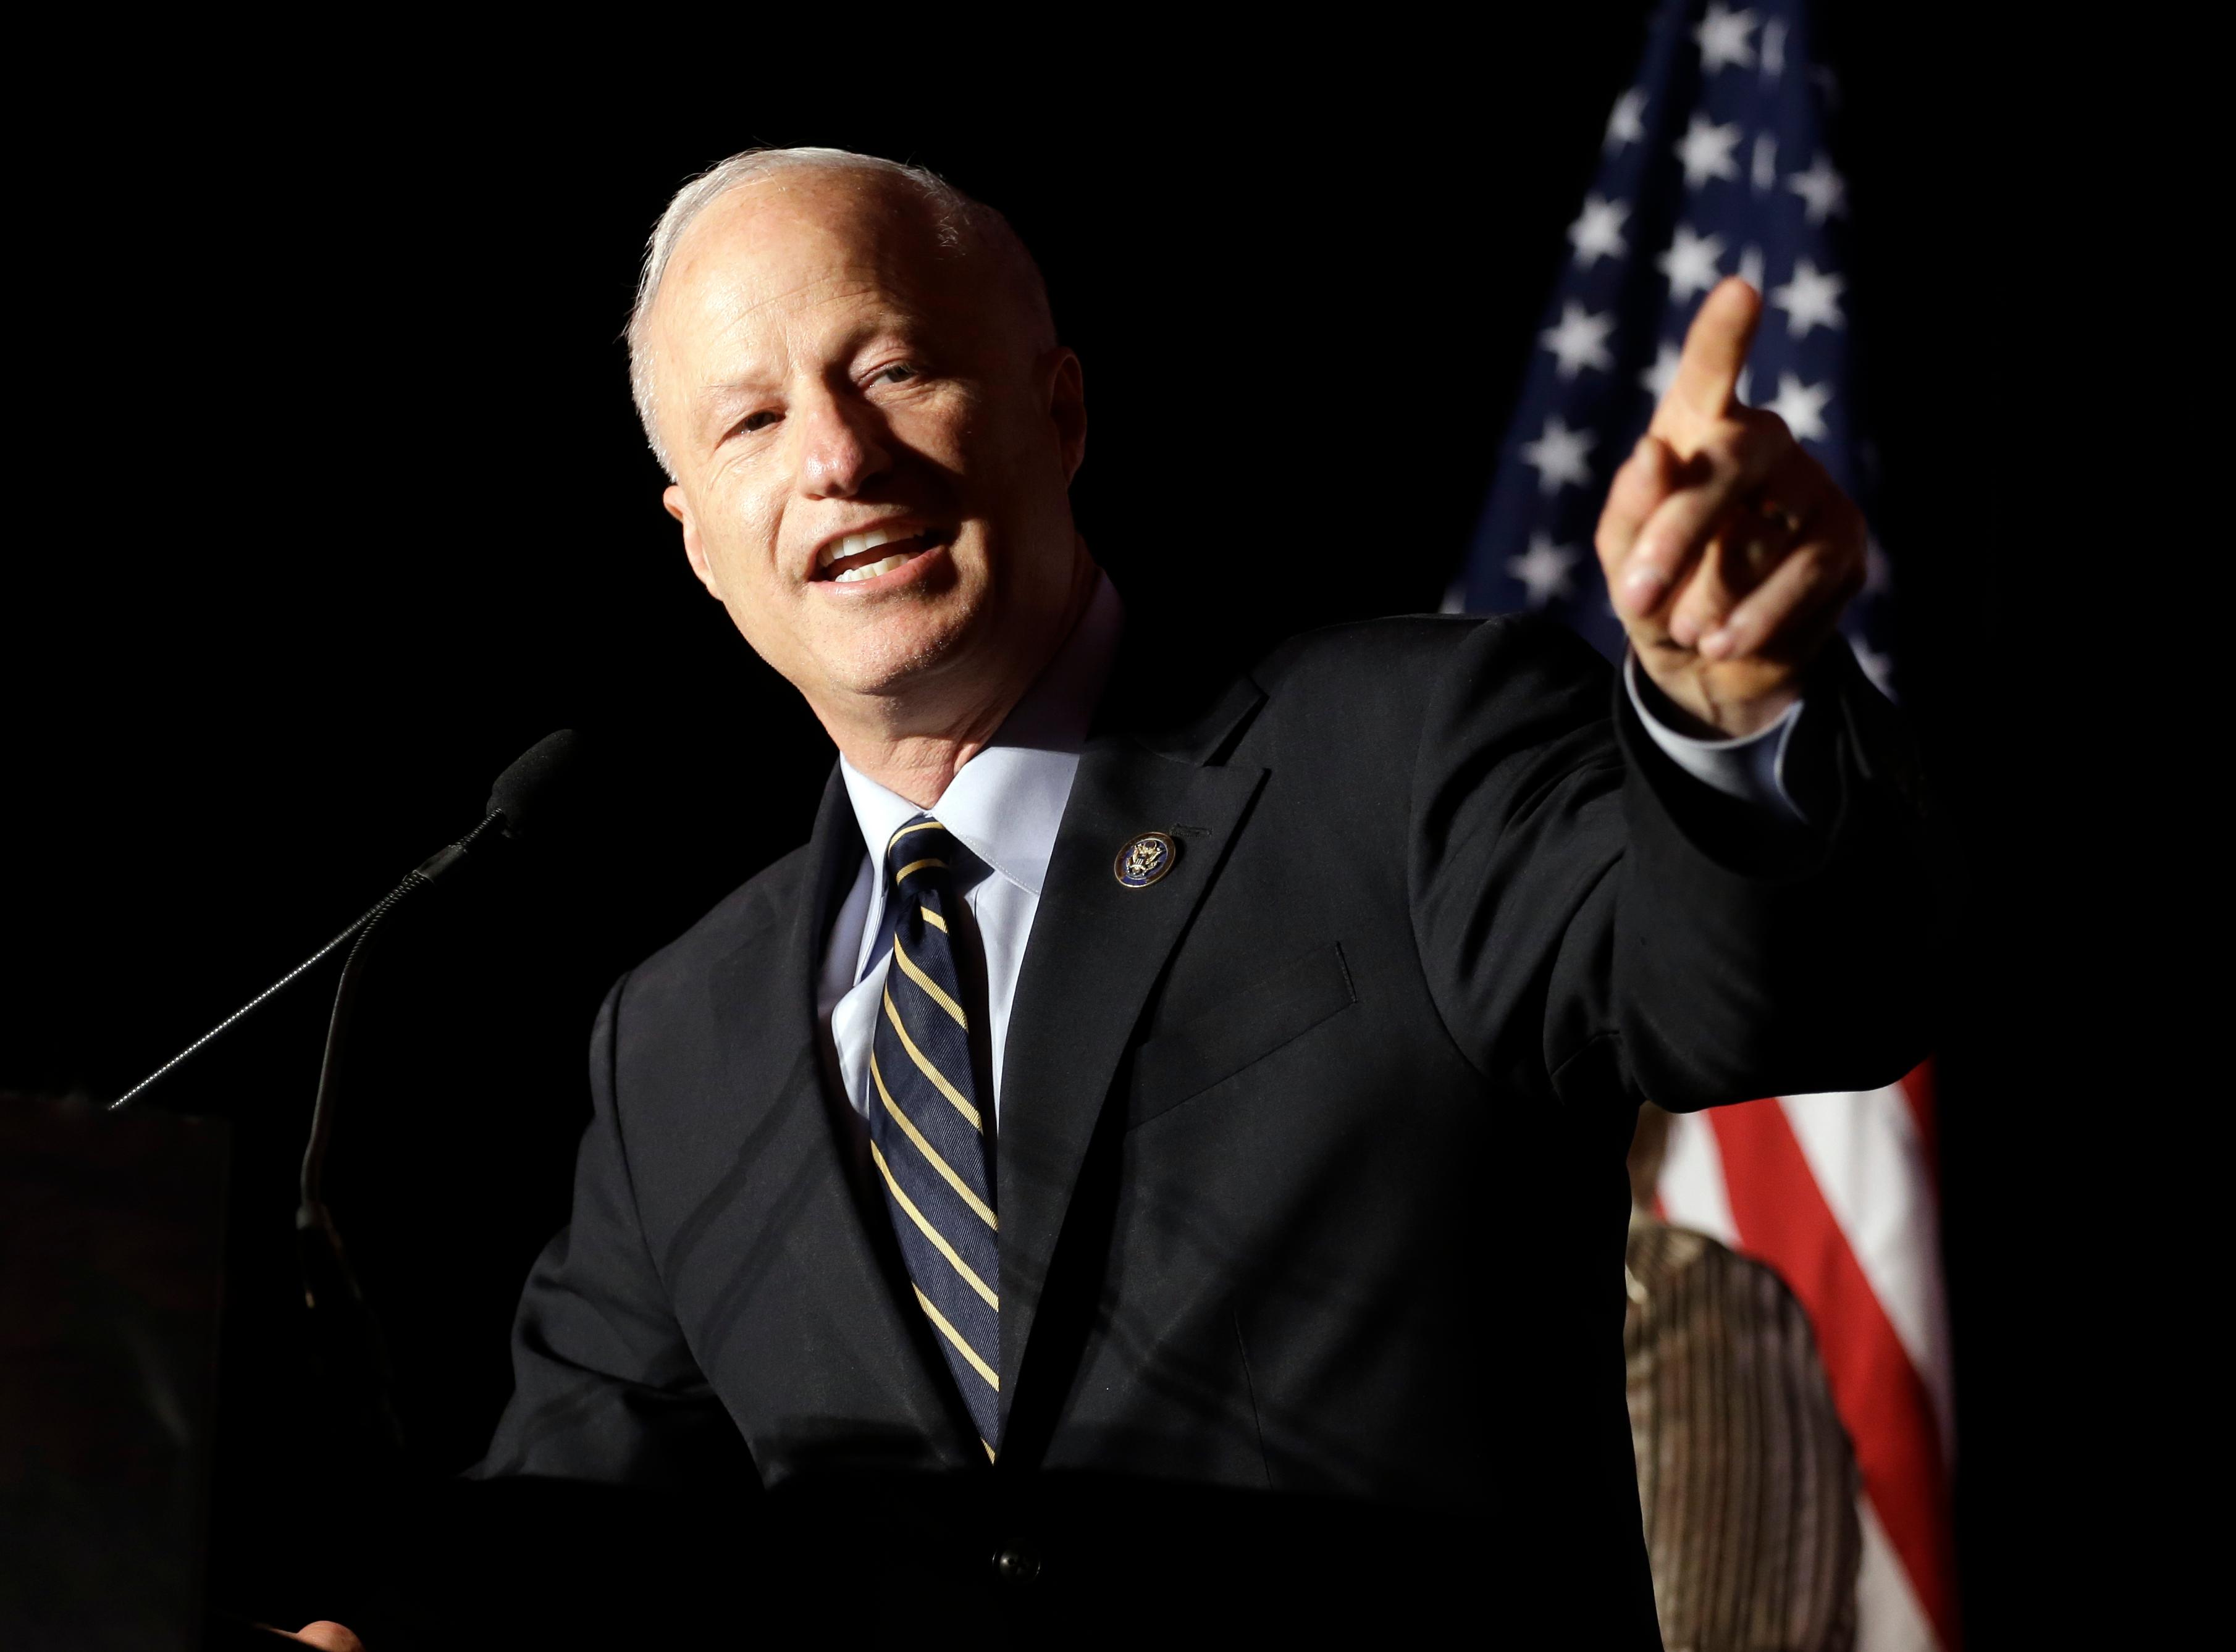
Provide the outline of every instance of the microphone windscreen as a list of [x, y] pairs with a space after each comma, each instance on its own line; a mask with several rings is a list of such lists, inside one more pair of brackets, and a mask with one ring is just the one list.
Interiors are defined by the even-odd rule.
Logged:
[[517, 838], [530, 823], [549, 809], [555, 798], [567, 789], [568, 779], [579, 757], [581, 741], [575, 731], [562, 729], [545, 736], [508, 766], [496, 780], [484, 814], [503, 814], [506, 836]]

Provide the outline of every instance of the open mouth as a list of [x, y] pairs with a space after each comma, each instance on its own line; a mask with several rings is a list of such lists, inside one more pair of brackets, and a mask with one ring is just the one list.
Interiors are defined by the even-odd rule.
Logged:
[[821, 549], [812, 579], [837, 583], [852, 583], [872, 580], [896, 571], [950, 540], [952, 529], [897, 524], [845, 535], [832, 541]]

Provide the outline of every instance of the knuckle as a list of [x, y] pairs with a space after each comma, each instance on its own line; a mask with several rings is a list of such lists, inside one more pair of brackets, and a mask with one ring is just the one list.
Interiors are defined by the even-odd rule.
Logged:
[[1743, 469], [1752, 449], [1750, 435], [1745, 425], [1736, 421], [1724, 421], [1710, 432], [1700, 446], [1700, 456], [1712, 471], [1720, 475], [1734, 474]]
[[1757, 407], [1747, 410], [1747, 421], [1754, 439], [1766, 449], [1781, 451], [1797, 446], [1788, 423], [1782, 416], [1771, 409]]

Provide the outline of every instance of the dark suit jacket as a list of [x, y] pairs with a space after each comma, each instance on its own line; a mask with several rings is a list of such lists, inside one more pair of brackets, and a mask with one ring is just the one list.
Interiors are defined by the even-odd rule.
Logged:
[[[1775, 828], [1676, 771], [1643, 735], [1602, 661], [1555, 627], [1529, 620], [1411, 619], [1353, 626], [1293, 639], [1248, 672], [1193, 686], [1147, 637], [1130, 638], [1076, 773], [1009, 1022], [999, 1139], [1002, 1462], [990, 1469], [907, 1291], [884, 1213], [855, 1177], [812, 1004], [830, 922], [865, 851], [835, 774], [809, 843], [765, 870], [611, 990], [592, 1037], [595, 1114], [578, 1157], [573, 1220], [535, 1267], [516, 1324], [516, 1391], [481, 1472], [609, 1482], [773, 1487], [842, 1473], [944, 1477], [967, 1491], [1097, 1473], [1276, 1497], [1476, 1533], [1456, 1552], [1493, 1626], [1531, 1600], [1563, 1622], [1652, 1636], [1623, 1389], [1625, 1153], [1641, 1097], [1672, 1108], [1891, 1081], [1920, 1055], [1925, 1033], [1911, 954], [1927, 918], [1911, 787], [1878, 699], [1840, 649], [1817, 672], [1813, 830]], [[1119, 847], [1151, 828], [1180, 842], [1175, 869], [1142, 890], [1113, 878]], [[1034, 1541], [1061, 1550], [1062, 1517]]]

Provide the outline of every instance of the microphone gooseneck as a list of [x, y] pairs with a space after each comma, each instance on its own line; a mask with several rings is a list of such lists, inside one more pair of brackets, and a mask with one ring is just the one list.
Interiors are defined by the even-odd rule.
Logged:
[[300, 1172], [300, 1202], [297, 1219], [299, 1229], [315, 1225], [332, 1236], [332, 1225], [321, 1200], [324, 1163], [336, 1107], [339, 1059], [352, 1015], [361, 967], [369, 954], [368, 946], [380, 923], [395, 908], [462, 860], [477, 839], [505, 821], [505, 815], [493, 810], [470, 832], [414, 869], [360, 921], [339, 981], [325, 1047], [309, 1136]]
[[[472, 831], [420, 864], [397, 888], [307, 958], [105, 1106], [112, 1113], [128, 1105], [149, 1088], [348, 943], [363, 938], [398, 901], [452, 869], [493, 826], [508, 840], [522, 837], [526, 823], [547, 811], [555, 795], [567, 790], [580, 748], [580, 739], [572, 730], [559, 730], [543, 738], [506, 768], [496, 781], [483, 821]], [[328, 1056], [331, 1062], [334, 1030], [330, 1026]], [[323, 1101], [328, 1086], [322, 1072], [320, 1095]]]
[[393, 890], [379, 903], [358, 918], [310, 956], [106, 1105], [105, 1111], [115, 1112], [127, 1106], [141, 1094], [321, 962], [358, 934], [398, 897]]
[[323, 1171], [338, 1107], [341, 1058], [363, 969], [381, 921], [398, 906], [464, 857], [477, 840], [504, 821], [502, 814], [492, 811], [470, 833], [415, 869], [361, 921], [338, 980], [299, 1179], [299, 1200], [295, 1222], [305, 1306], [312, 1314], [334, 1380], [354, 1398], [355, 1408], [371, 1422], [378, 1446], [392, 1455], [404, 1446], [404, 1429], [392, 1399], [392, 1371], [385, 1337], [348, 1260], [342, 1238], [322, 1197]]

